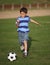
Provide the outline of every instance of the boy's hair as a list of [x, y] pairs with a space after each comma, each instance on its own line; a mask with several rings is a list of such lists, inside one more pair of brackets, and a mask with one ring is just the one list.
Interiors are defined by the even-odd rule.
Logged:
[[23, 7], [20, 9], [20, 13], [23, 12], [27, 14], [27, 10], [28, 12], [27, 8]]

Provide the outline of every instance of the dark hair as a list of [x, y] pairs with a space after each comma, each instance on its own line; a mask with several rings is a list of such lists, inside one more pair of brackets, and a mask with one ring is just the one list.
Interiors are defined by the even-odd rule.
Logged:
[[23, 12], [27, 14], [27, 10], [28, 12], [27, 8], [23, 7], [20, 9], [20, 13]]

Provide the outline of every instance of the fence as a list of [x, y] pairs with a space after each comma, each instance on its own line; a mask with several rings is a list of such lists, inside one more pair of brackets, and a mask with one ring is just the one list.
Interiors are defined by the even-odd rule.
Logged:
[[0, 10], [14, 10], [22, 7], [26, 7], [30, 9], [33, 8], [38, 8], [36, 9], [41, 8], [50, 8], [50, 4], [42, 4], [37, 3], [33, 4], [23, 4], [19, 5], [15, 4], [4, 4], [0, 5]]

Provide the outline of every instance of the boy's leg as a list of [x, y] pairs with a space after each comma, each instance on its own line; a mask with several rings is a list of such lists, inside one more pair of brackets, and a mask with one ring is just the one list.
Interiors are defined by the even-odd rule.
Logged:
[[20, 49], [23, 50], [24, 50], [24, 55], [27, 56], [27, 45], [28, 35], [27, 31], [26, 33], [23, 33], [19, 32], [19, 36], [20, 46], [21, 44]]
[[22, 33], [20, 32], [18, 32], [18, 35], [20, 46], [21, 51], [23, 51], [24, 47], [23, 45], [24, 45], [22, 41]]
[[24, 47], [26, 53], [27, 51], [27, 42], [28, 41], [24, 40]]
[[28, 37], [28, 32], [27, 32], [25, 34], [24, 32], [24, 37], [23, 40], [24, 38], [23, 44], [24, 42], [24, 55], [27, 56], [28, 44], [27, 45]]
[[24, 43], [21, 43], [20, 48], [22, 52], [24, 49]]
[[24, 55], [27, 56], [27, 42], [28, 41], [24, 40]]

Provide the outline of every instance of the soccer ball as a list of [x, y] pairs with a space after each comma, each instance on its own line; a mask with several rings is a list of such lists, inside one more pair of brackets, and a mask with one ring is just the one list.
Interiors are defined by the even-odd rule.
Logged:
[[17, 56], [16, 53], [12, 53], [11, 51], [8, 55], [8, 59], [11, 61], [17, 60], [16, 59]]

